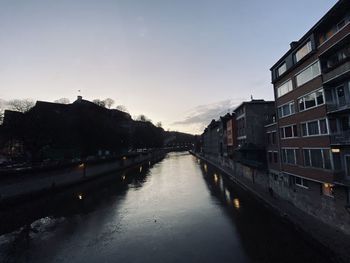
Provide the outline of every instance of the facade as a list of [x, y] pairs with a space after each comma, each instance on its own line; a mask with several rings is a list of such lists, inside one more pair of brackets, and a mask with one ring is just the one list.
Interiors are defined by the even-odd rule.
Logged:
[[231, 118], [228, 119], [226, 123], [226, 127], [227, 153], [229, 158], [232, 159], [233, 157], [234, 149], [237, 148], [237, 133], [236, 120], [235, 113], [232, 113]]
[[202, 151], [205, 155], [209, 155], [213, 157], [219, 157], [220, 153], [220, 148], [219, 144], [220, 140], [220, 122], [215, 120], [212, 120], [210, 124], [208, 126], [204, 131], [202, 135], [202, 143], [203, 143], [202, 147]]
[[[278, 133], [278, 153], [281, 164], [279, 171], [284, 186], [278, 190], [282, 195], [292, 200], [296, 205], [310, 213], [318, 216], [326, 222], [334, 221], [338, 226], [343, 227], [343, 223], [335, 220], [344, 220], [350, 196], [349, 189], [350, 183], [350, 153], [349, 149], [350, 143], [349, 121], [350, 97], [350, 1], [339, 1], [326, 15], [299, 40], [291, 43], [289, 51], [277, 61], [271, 69], [272, 79], [276, 103], [277, 123], [273, 125]], [[276, 171], [276, 167], [271, 165], [271, 169]], [[268, 128], [266, 132], [271, 132]]]
[[267, 124], [272, 122], [272, 119], [275, 113], [274, 101], [254, 100], [242, 102], [234, 111], [236, 117], [237, 135], [236, 139], [239, 147], [241, 147], [245, 144], [253, 144], [257, 146], [264, 146], [265, 142], [264, 131], [264, 126]]
[[235, 155], [234, 159], [249, 166], [257, 168], [263, 168], [266, 166], [265, 149], [265, 125], [272, 122], [275, 114], [275, 106], [274, 101], [254, 100], [243, 102], [234, 110], [236, 120], [236, 137], [237, 147], [235, 150]]

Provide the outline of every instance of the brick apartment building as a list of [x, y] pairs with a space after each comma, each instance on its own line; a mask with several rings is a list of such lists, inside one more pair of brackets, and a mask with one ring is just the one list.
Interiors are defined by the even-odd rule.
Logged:
[[[272, 140], [274, 131], [278, 133], [278, 141], [276, 145], [268, 144], [268, 157], [271, 183], [275, 191], [309, 213], [319, 216], [325, 221], [333, 221], [342, 228], [342, 220], [347, 220], [349, 215], [346, 211], [350, 196], [349, 190], [350, 182], [350, 38], [350, 0], [341, 0], [299, 40], [291, 43], [289, 51], [280, 58], [271, 68], [272, 79], [276, 104], [277, 122], [266, 127], [267, 137]], [[274, 153], [277, 152], [279, 160], [275, 162]]]

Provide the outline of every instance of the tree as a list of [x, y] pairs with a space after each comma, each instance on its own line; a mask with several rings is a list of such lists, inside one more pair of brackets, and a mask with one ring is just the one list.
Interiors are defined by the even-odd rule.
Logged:
[[161, 123], [160, 121], [156, 123], [156, 125], [158, 128], [162, 128], [162, 121]]
[[0, 126], [3, 122], [4, 118], [4, 110], [2, 109], [0, 109]]
[[115, 107], [117, 108], [116, 109], [123, 112], [129, 113], [129, 112], [125, 106], [123, 105], [119, 105]]
[[65, 104], [69, 104], [70, 102], [71, 101], [67, 98], [61, 98], [59, 99], [54, 101], [54, 103]]
[[99, 99], [94, 99], [92, 102], [97, 105], [101, 107], [106, 107], [106, 106], [105, 102]]
[[137, 119], [139, 121], [145, 122], [149, 120], [148, 119], [145, 115], [142, 114], [138, 116]]
[[11, 100], [7, 103], [10, 109], [17, 111], [22, 112], [24, 113], [28, 111], [33, 107], [34, 107], [35, 103], [33, 100], [29, 99], [13, 99], [15, 100]]
[[107, 98], [103, 101], [105, 105], [105, 108], [106, 106], [109, 110], [111, 108], [114, 103], [115, 103], [113, 99], [109, 98]]

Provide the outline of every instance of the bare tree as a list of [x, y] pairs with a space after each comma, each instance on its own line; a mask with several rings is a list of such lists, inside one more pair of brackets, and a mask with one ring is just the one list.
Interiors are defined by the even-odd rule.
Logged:
[[67, 98], [61, 98], [59, 99], [54, 101], [54, 103], [65, 104], [69, 104], [70, 102], [71, 101]]
[[123, 105], [119, 105], [115, 107], [117, 108], [116, 109], [123, 112], [129, 113], [129, 112], [125, 106]]
[[4, 118], [4, 110], [2, 109], [0, 109], [0, 126], [3, 122]]
[[114, 103], [115, 103], [113, 99], [109, 98], [107, 98], [103, 101], [105, 104], [105, 108], [106, 106], [109, 110], [111, 108]]
[[143, 121], [144, 122], [148, 121], [148, 118], [144, 115], [142, 114], [138, 116], [137, 119], [139, 121]]
[[34, 107], [35, 103], [33, 100], [29, 99], [16, 99], [8, 101], [7, 105], [8, 105], [10, 109], [17, 111], [22, 112], [24, 113], [28, 111], [33, 107]]
[[105, 102], [99, 99], [94, 99], [92, 102], [97, 105], [102, 107], [106, 107]]

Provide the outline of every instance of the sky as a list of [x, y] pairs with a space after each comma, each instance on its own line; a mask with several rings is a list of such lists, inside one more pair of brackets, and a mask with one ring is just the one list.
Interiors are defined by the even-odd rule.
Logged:
[[289, 43], [300, 38], [335, 4], [336, 0], [298, 0], [290, 1], [264, 0], [93, 0], [0, 0], [0, 100], [5, 101], [12, 99], [31, 98], [35, 100], [53, 101], [63, 97], [74, 101], [79, 93], [87, 100], [111, 98], [115, 100], [115, 105], [124, 105], [134, 117], [143, 113], [155, 123], [160, 121], [165, 129], [175, 130], [199, 134], [212, 119], [233, 110], [240, 102], [252, 98], [274, 100], [269, 68], [289, 49]]

